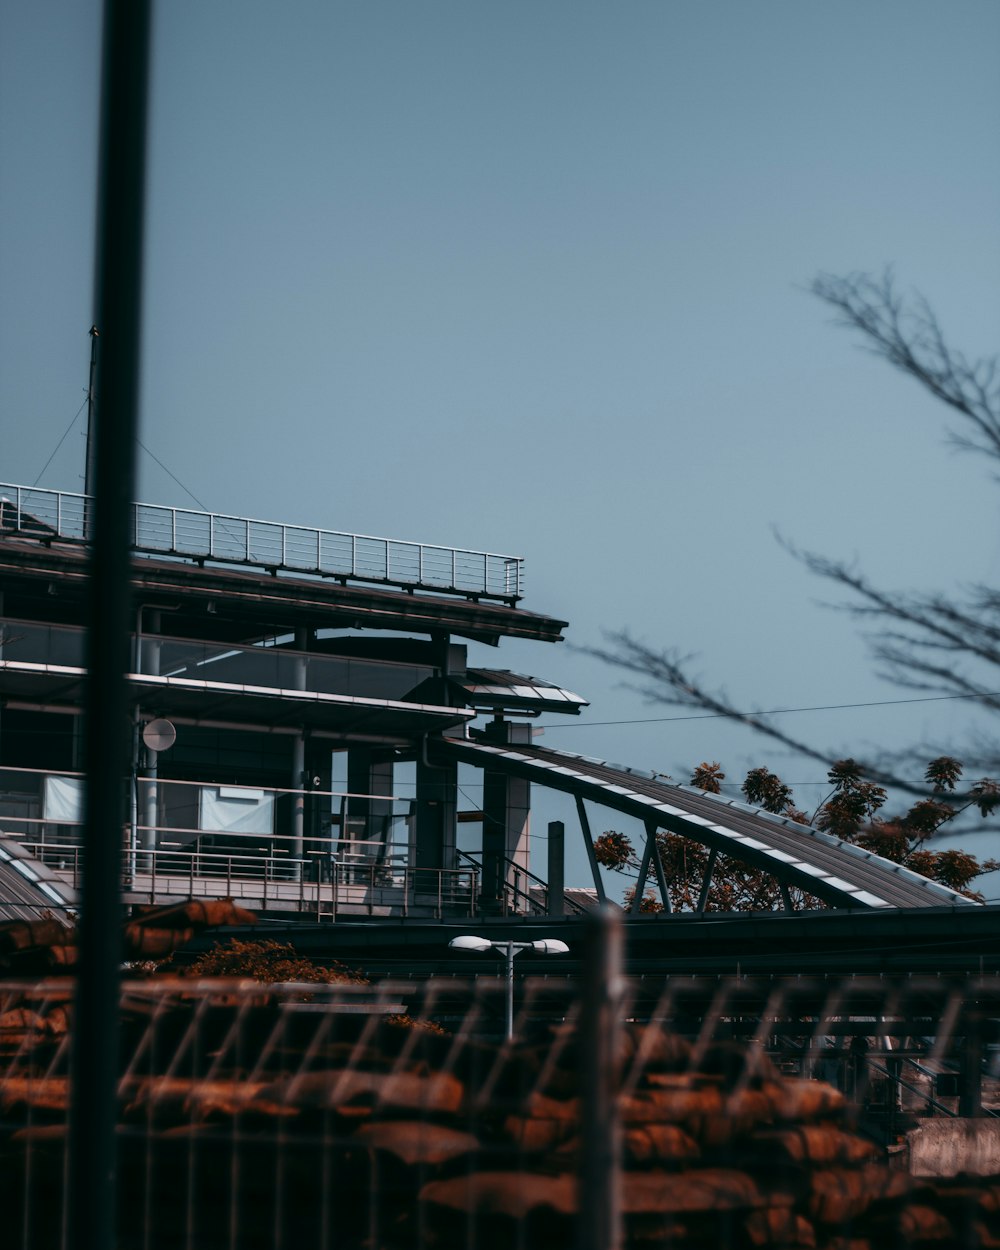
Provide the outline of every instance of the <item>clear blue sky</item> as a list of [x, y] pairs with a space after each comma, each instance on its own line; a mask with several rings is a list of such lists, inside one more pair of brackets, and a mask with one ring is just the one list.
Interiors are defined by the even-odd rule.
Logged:
[[[645, 640], [700, 653], [699, 670], [745, 705], [786, 707], [895, 697], [875, 676], [852, 623], [816, 602], [827, 594], [774, 543], [775, 526], [804, 546], [857, 558], [874, 577], [915, 589], [1000, 579], [997, 496], [986, 465], [945, 446], [946, 412], [860, 349], [803, 288], [817, 271], [881, 270], [886, 264], [931, 300], [951, 338], [973, 356], [1000, 346], [1000, 6], [992, 0], [791, 2], [401, 2], [174, 0], [156, 5], [142, 439], [189, 491], [214, 510], [523, 554], [530, 607], [569, 619], [571, 642], [600, 643], [602, 630], [627, 626]], [[4, 432], [3, 481], [33, 483], [84, 399], [92, 310], [92, 241], [100, 11], [94, 0], [0, 1], [0, 417]], [[764, 761], [814, 796], [823, 773], [715, 721], [548, 729], [551, 745], [669, 771], [720, 758], [733, 775]], [[971, 722], [959, 703], [797, 716], [790, 728], [852, 753], [930, 735], [960, 738]], [[489, 660], [567, 684], [594, 700], [586, 722], [657, 715], [601, 664], [561, 646], [505, 646]], [[82, 417], [41, 478], [50, 487], [82, 489]], [[141, 456], [140, 498], [189, 505], [192, 498], [148, 456]]]

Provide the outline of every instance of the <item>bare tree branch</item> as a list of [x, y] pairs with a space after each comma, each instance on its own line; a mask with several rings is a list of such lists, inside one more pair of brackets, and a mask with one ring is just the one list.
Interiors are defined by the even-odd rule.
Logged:
[[[869, 641], [881, 674], [900, 687], [969, 700], [970, 705], [992, 713], [1000, 712], [1000, 591], [991, 586], [974, 586], [958, 598], [941, 593], [906, 593], [877, 586], [849, 563], [799, 549], [779, 535], [779, 540], [805, 567], [850, 597], [831, 606], [850, 613], [869, 626]], [[878, 277], [863, 273], [817, 275], [809, 290], [837, 312], [840, 323], [860, 333], [867, 349], [910, 377], [962, 419], [950, 438], [956, 445], [1000, 461], [1000, 356], [971, 360], [949, 344], [933, 310], [922, 296], [905, 297], [898, 291], [891, 268]], [[805, 756], [830, 764], [841, 753], [824, 750], [784, 732], [759, 713], [737, 710], [722, 692], [711, 691], [688, 673], [689, 657], [653, 650], [624, 632], [608, 635], [606, 648], [588, 648], [589, 653], [640, 679], [634, 688], [651, 701], [718, 714]], [[899, 752], [882, 752], [865, 764], [869, 775], [881, 783], [914, 793], [919, 789], [905, 775], [919, 759], [942, 752], [941, 743]], [[963, 751], [972, 766], [994, 769], [1000, 757], [1000, 743], [980, 740], [971, 751]]]
[[925, 299], [918, 295], [908, 302], [897, 292], [891, 268], [877, 278], [863, 272], [842, 276], [823, 273], [815, 277], [810, 291], [838, 312], [841, 323], [861, 332], [868, 349], [919, 382], [927, 391], [967, 419], [973, 433], [952, 434], [955, 445], [1000, 460], [1000, 384], [997, 379], [998, 358], [994, 356], [972, 361], [948, 345], [935, 315]]
[[[642, 681], [629, 687], [651, 702], [706, 711], [726, 718], [829, 767], [845, 753], [841, 751], [822, 750], [787, 733], [765, 719], [762, 713], [742, 711], [735, 708], [723, 692], [710, 692], [684, 669], [690, 658], [673, 652], [657, 651], [634, 638], [626, 630], [606, 634], [609, 647], [582, 647], [577, 649], [624, 671], [640, 677]], [[866, 774], [879, 783], [913, 793], [923, 793], [923, 788], [902, 775], [885, 770], [874, 761], [865, 763]]]

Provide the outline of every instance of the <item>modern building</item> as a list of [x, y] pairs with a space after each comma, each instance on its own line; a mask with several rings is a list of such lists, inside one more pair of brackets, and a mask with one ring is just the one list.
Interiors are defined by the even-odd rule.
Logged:
[[[573, 796], [593, 873], [593, 896], [604, 896], [591, 840], [587, 803], [637, 816], [647, 828], [647, 847], [664, 827], [769, 869], [786, 885], [799, 885], [836, 907], [873, 908], [968, 902], [948, 889], [813, 830], [621, 767], [543, 748], [532, 742], [533, 717], [579, 713], [586, 700], [542, 679], [468, 665], [467, 645], [513, 638], [558, 643], [567, 622], [524, 609], [521, 558], [138, 503], [134, 508], [134, 621], [130, 682], [134, 743], [127, 827], [108, 835], [122, 838], [125, 898], [133, 902], [225, 893], [265, 911], [308, 918], [559, 914], [586, 904], [563, 886], [563, 825], [550, 825], [545, 871], [528, 861], [531, 790], [538, 783]], [[0, 829], [18, 844], [19, 878], [34, 874], [68, 901], [80, 874], [85, 604], [87, 592], [86, 496], [0, 484]], [[458, 770], [464, 763], [482, 772], [481, 802], [460, 802]], [[648, 881], [667, 897], [658, 856], [645, 854], [639, 896]]]

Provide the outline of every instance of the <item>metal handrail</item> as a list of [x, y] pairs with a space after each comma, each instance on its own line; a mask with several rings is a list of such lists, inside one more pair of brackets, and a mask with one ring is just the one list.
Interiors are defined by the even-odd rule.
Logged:
[[[261, 898], [263, 905], [297, 906], [298, 910], [322, 914], [326, 903], [333, 919], [344, 905], [367, 906], [370, 915], [377, 904], [376, 891], [388, 903], [395, 899], [403, 914], [407, 915], [417, 893], [427, 895], [427, 879], [433, 876], [437, 917], [442, 917], [445, 906], [464, 905], [469, 915], [475, 914], [478, 893], [476, 869], [422, 869], [386, 864], [327, 861], [322, 874], [313, 875], [311, 859], [196, 850], [136, 848], [123, 853], [122, 883], [154, 903], [160, 893], [205, 897], [224, 886], [227, 898]], [[79, 844], [22, 842], [23, 846], [41, 862], [60, 861], [60, 869], [79, 887], [84, 857]], [[363, 899], [344, 893], [353, 887], [364, 892]]]
[[[146, 554], [179, 556], [202, 562], [230, 563], [333, 578], [501, 600], [514, 606], [523, 596], [523, 558], [514, 556], [337, 531], [137, 502], [132, 505], [132, 547]], [[86, 543], [86, 522], [91, 497], [81, 494], [0, 483], [0, 531], [44, 539]]]
[[[907, 1064], [917, 1069], [920, 1075], [932, 1078], [934, 1074], [930, 1072], [910, 1056], [890, 1054], [870, 1054], [865, 1056], [866, 1061], [872, 1070], [886, 1077], [898, 1089], [904, 1089], [916, 1095], [932, 1110], [943, 1117], [958, 1118], [960, 1114], [959, 1110], [948, 1107], [937, 1098], [890, 1070], [887, 1062], [890, 1058], [901, 1065]], [[981, 1108], [983, 1118], [997, 1118], [1000, 1113], [986, 1106]]]
[[[546, 903], [541, 903], [530, 894], [530, 890], [522, 890], [515, 877], [515, 882], [504, 880], [505, 897], [522, 898], [539, 910], [539, 914], [545, 914], [547, 903], [549, 886], [545, 880], [505, 855], [502, 859], [508, 869], [514, 869], [515, 874], [522, 874], [531, 882], [543, 888], [545, 892]], [[477, 870], [481, 870], [481, 862], [482, 852], [471, 853], [458, 849], [457, 856], [475, 866]], [[569, 907], [574, 914], [585, 914], [589, 910], [571, 898], [564, 898], [564, 904]]]

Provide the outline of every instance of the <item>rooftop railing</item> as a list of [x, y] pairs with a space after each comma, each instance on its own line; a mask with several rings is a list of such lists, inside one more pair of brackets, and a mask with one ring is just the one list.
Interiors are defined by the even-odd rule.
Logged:
[[[515, 605], [523, 596], [523, 559], [519, 557], [274, 522], [136, 502], [133, 506], [133, 548], [140, 553], [257, 567], [263, 569], [378, 584], [503, 601]], [[0, 532], [17, 533], [38, 539], [86, 543], [93, 502], [87, 495], [0, 483]]]

